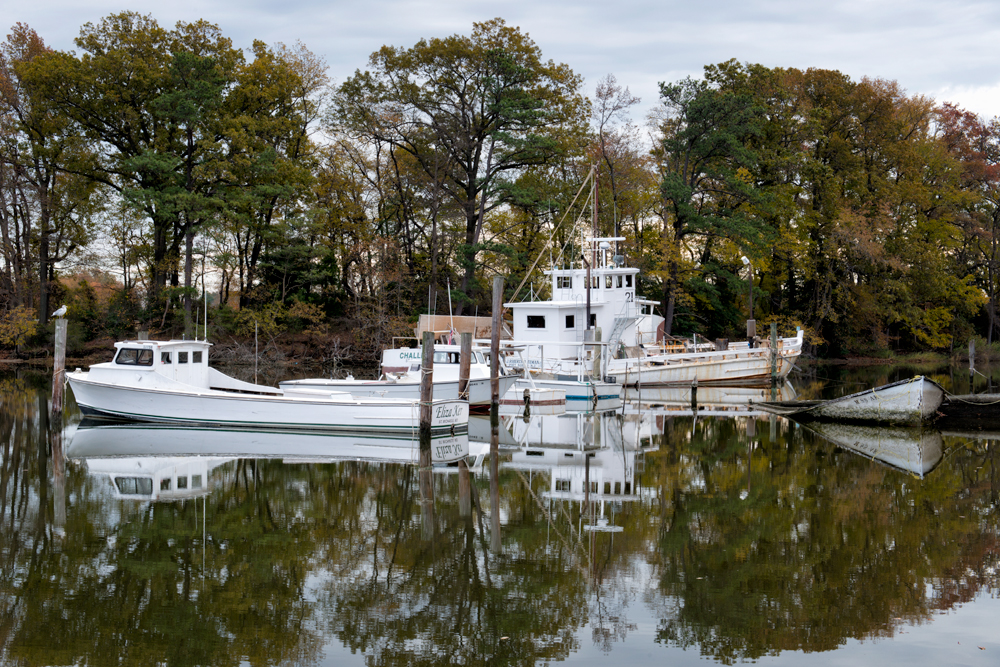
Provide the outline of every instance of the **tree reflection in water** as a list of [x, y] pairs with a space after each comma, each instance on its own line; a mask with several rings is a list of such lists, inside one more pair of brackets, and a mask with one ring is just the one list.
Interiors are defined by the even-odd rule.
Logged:
[[[215, 460], [202, 491], [149, 500], [123, 498], [97, 464], [70, 460], [65, 475], [65, 523], [57, 530], [48, 432], [43, 418], [46, 382], [6, 377], [0, 385], [0, 660], [6, 664], [320, 664], [331, 646], [362, 654], [373, 664], [532, 664], [568, 659], [588, 641], [611, 656], [623, 642], [648, 641], [632, 634], [647, 615], [655, 615], [657, 643], [687, 648], [726, 663], [795, 651], [830, 651], [852, 638], [893, 637], [902, 624], [929, 622], [933, 614], [997, 590], [997, 453], [989, 441], [945, 435], [943, 461], [923, 479], [873, 463], [785, 422], [763, 423], [748, 437], [746, 418], [634, 415], [564, 420], [553, 430], [523, 424], [512, 429], [522, 447], [502, 455], [499, 473], [502, 550], [493, 553], [488, 464], [473, 462], [471, 513], [462, 511], [462, 481], [455, 467], [433, 474], [434, 519], [430, 535], [422, 518], [418, 469], [410, 464], [367, 461], [292, 461], [296, 438], [290, 435], [274, 458]], [[563, 426], [586, 441], [561, 441]]]

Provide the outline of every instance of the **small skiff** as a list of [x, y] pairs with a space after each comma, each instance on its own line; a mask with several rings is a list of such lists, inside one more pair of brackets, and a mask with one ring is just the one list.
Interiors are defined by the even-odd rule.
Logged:
[[933, 419], [945, 396], [945, 390], [938, 384], [922, 375], [910, 379], [897, 382], [831, 400], [819, 401], [760, 402], [755, 404], [757, 408], [775, 414], [791, 417], [799, 421], [822, 420], [865, 423], [900, 424], [916, 424]]

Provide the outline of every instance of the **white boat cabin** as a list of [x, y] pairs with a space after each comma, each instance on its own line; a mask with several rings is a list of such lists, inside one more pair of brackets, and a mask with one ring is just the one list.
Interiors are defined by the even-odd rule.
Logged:
[[130, 370], [154, 372], [171, 380], [198, 387], [209, 387], [208, 359], [211, 343], [206, 341], [188, 340], [154, 341], [146, 340], [115, 342], [116, 353], [110, 365], [116, 370]]
[[[423, 355], [422, 348], [395, 348], [383, 350], [381, 370], [383, 374], [413, 375], [419, 378]], [[435, 344], [433, 353], [434, 377], [435, 381], [458, 381], [459, 375], [461, 349], [460, 345]], [[469, 379], [490, 378], [490, 367], [487, 353], [475, 347], [471, 350]]]
[[173, 340], [167, 341], [137, 340], [116, 342], [114, 359], [110, 362], [92, 365], [87, 375], [89, 381], [118, 386], [134, 386], [138, 388], [184, 389], [188, 391], [213, 389], [246, 393], [282, 395], [281, 389], [253, 384], [232, 378], [208, 366], [209, 350], [212, 344], [204, 340]]
[[[594, 264], [590, 269], [581, 261], [544, 272], [551, 278], [551, 300], [512, 302], [504, 304], [513, 313], [513, 339], [546, 345], [545, 356], [569, 358], [577, 354], [585, 337], [588, 293], [590, 302], [590, 327], [600, 329], [602, 343], [620, 342], [627, 346], [654, 342], [656, 331], [663, 318], [652, 313], [657, 302], [640, 298], [636, 292], [639, 269], [626, 267], [622, 255], [613, 254], [613, 243], [626, 240], [622, 237], [591, 238], [593, 249], [587, 261]], [[572, 343], [572, 346], [558, 347], [554, 343]]]

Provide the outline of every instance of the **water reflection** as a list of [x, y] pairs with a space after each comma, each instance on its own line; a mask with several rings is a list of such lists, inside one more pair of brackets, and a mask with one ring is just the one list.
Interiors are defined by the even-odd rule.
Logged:
[[945, 657], [955, 642], [935, 639], [934, 614], [997, 591], [998, 454], [990, 434], [932, 433], [942, 455], [927, 455], [923, 441], [894, 468], [871, 460], [903, 437], [882, 433], [879, 447], [856, 454], [857, 433], [842, 443], [783, 420], [762, 418], [749, 409], [687, 411], [664, 402], [608, 413], [506, 419], [492, 456], [488, 418], [469, 428], [469, 465], [420, 463], [412, 445], [324, 435], [93, 425], [67, 429], [62, 501], [58, 500], [51, 434], [45, 422], [47, 385], [26, 380], [0, 381], [0, 619], [0, 662], [7, 664], [331, 664], [335, 662], [531, 664], [570, 659], [580, 652], [640, 651], [639, 664], [663, 664], [687, 649], [722, 662], [763, 659], [794, 649], [851, 659], [846, 639], [893, 638], [908, 623], [922, 623], [927, 660]]

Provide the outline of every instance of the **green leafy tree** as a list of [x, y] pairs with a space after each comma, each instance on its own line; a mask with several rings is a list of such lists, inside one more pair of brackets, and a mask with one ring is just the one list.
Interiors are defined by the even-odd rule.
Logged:
[[370, 56], [370, 71], [358, 72], [338, 89], [331, 121], [336, 128], [353, 136], [373, 138], [411, 154], [421, 169], [463, 213], [463, 243], [458, 260], [462, 271], [461, 291], [471, 298], [478, 250], [486, 213], [512, 199], [511, 184], [520, 172], [548, 164], [573, 147], [574, 138], [582, 135], [588, 105], [578, 91], [582, 80], [566, 66], [542, 61], [540, 49], [524, 34], [499, 19], [474, 24], [471, 36], [456, 35], [443, 39], [422, 40], [410, 49], [386, 46]]
[[699, 283], [710, 292], [714, 289], [705, 279], [704, 268], [720, 245], [728, 243], [730, 257], [736, 250], [761, 248], [768, 237], [766, 226], [753, 209], [762, 205], [767, 194], [755, 187], [752, 174], [757, 167], [757, 155], [750, 142], [761, 132], [763, 109], [748, 94], [719, 88], [707, 81], [688, 79], [675, 84], [660, 84], [664, 115], [660, 127], [663, 137], [657, 152], [662, 179], [661, 194], [665, 206], [663, 234], [663, 303], [666, 334], [671, 332], [677, 306], [686, 298], [685, 281]]

